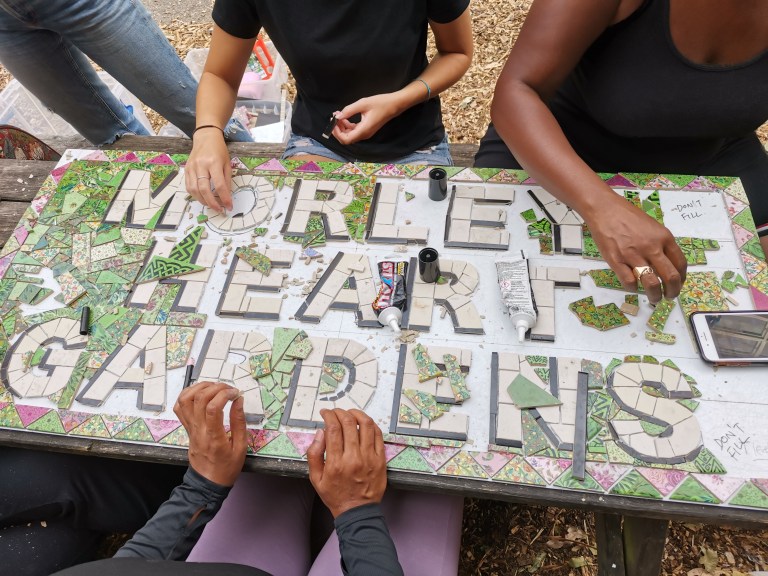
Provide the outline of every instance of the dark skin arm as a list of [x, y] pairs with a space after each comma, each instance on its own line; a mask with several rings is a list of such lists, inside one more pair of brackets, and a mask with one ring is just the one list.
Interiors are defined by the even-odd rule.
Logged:
[[639, 0], [537, 0], [532, 6], [526, 21], [498, 81], [492, 106], [492, 120], [499, 134], [523, 167], [552, 194], [578, 212], [588, 225], [601, 253], [628, 291], [636, 291], [637, 284], [632, 268], [651, 265], [658, 275], [646, 274], [642, 279], [644, 290], [653, 304], [662, 298], [662, 283], [665, 297], [672, 298], [678, 295], [685, 277], [686, 261], [670, 232], [654, 220], [619, 196], [599, 178], [575, 152], [546, 104], [577, 64], [584, 53], [608, 26], [623, 19], [637, 8]]

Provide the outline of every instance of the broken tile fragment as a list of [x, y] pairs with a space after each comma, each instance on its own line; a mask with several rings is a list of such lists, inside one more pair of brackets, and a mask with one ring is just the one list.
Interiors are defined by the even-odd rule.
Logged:
[[433, 363], [425, 347], [419, 343], [414, 348], [412, 353], [418, 369], [418, 378], [420, 382], [423, 382], [442, 376], [443, 372]]
[[403, 393], [419, 410], [425, 417], [431, 421], [441, 416], [446, 410], [438, 404], [434, 395], [419, 390], [409, 389], [404, 389]]

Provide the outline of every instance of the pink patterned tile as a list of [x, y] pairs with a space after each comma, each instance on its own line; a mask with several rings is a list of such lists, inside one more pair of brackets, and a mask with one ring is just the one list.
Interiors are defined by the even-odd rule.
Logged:
[[42, 407], [22, 405], [16, 405], [16, 409], [22, 423], [25, 428], [32, 423], [51, 411], [51, 409]]
[[736, 223], [732, 223], [732, 229], [734, 237], [738, 247], [740, 247], [754, 236], [754, 234]]
[[635, 184], [620, 174], [616, 174], [616, 175], [606, 181], [607, 185], [612, 187], [629, 188], [635, 188], [636, 186]]
[[182, 424], [177, 420], [153, 419], [147, 418], [144, 421], [156, 442], [158, 442], [163, 438], [178, 428]]
[[406, 448], [408, 446], [399, 444], [385, 443], [384, 448], [385, 446], [385, 453], [386, 461], [388, 462], [391, 460]]
[[424, 448], [416, 447], [419, 452], [434, 470], [438, 470], [440, 468], [454, 456], [459, 452], [459, 448], [443, 446], [431, 446], [428, 448]]
[[526, 459], [537, 472], [546, 480], [548, 484], [552, 484], [558, 478], [573, 464], [571, 460], [551, 458], [531, 456]]
[[280, 434], [279, 431], [274, 430], [254, 429], [249, 429], [247, 430], [249, 437], [249, 446], [256, 452], [268, 444], [272, 440]]
[[61, 410], [59, 413], [65, 432], [69, 432], [83, 423], [90, 418], [94, 414], [65, 410]]
[[609, 490], [624, 474], [633, 467], [627, 465], [587, 461], [586, 464], [586, 470], [605, 490]]
[[68, 169], [71, 163], [68, 163], [56, 168], [51, 172], [51, 176], [57, 184]]
[[404, 176], [404, 173], [393, 164], [387, 164], [380, 169], [376, 171], [375, 175], [386, 176], [390, 176], [397, 177]]
[[114, 436], [134, 423], [139, 418], [135, 416], [115, 415], [102, 414], [102, 419], [110, 435], [114, 437]]
[[322, 168], [312, 161], [310, 161], [295, 169], [294, 171], [297, 172], [319, 173], [323, 173]]
[[752, 479], [752, 483], [759, 487], [767, 496], [768, 494], [768, 479]]
[[83, 158], [83, 160], [96, 161], [109, 161], [109, 159], [106, 155], [102, 150], [95, 150]]
[[768, 310], [768, 295], [765, 294], [753, 287], [750, 287], [750, 289], [755, 306], [755, 309], [760, 310]]
[[256, 169], [262, 171], [266, 171], [287, 172], [287, 169], [275, 158], [271, 158], [266, 162], [256, 167]]
[[711, 191], [716, 189], [714, 185], [710, 181], [704, 177], [698, 176], [686, 185], [683, 189], [688, 190], [706, 190]]
[[478, 464], [487, 472], [489, 476], [493, 477], [512, 459], [514, 455], [510, 453], [498, 452], [472, 452], [470, 453]]
[[12, 253], [5, 256], [0, 259], [0, 279], [4, 276], [12, 262], [17, 252]]
[[639, 467], [635, 469], [654, 486], [664, 496], [670, 494], [687, 476], [686, 472], [679, 470], [675, 470], [652, 468], [647, 468]]
[[316, 434], [309, 432], [286, 432], [286, 434], [300, 455], [304, 456], [314, 440]]
[[729, 477], [725, 475], [707, 474], [692, 474], [701, 484], [716, 496], [723, 502], [727, 501], [744, 483], [743, 479]]
[[13, 234], [16, 239], [20, 245], [23, 245], [27, 238], [29, 234], [29, 232], [24, 226], [20, 226], [14, 230]]
[[133, 152], [129, 152], [115, 159], [115, 162], [141, 162], [140, 158]]
[[175, 164], [171, 158], [166, 154], [161, 154], [147, 161], [148, 164], [159, 165], [173, 165]]

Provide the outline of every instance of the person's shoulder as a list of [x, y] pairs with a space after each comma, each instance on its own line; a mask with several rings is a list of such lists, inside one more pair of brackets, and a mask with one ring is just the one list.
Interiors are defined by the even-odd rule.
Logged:
[[469, 6], [471, 0], [426, 0], [428, 19], [439, 24], [449, 23], [455, 20], [465, 12]]

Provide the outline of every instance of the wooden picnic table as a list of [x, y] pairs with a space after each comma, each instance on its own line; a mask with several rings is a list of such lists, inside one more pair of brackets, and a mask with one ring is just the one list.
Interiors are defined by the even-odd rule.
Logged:
[[[494, 499], [520, 503], [585, 509], [595, 514], [597, 531], [599, 575], [649, 576], [659, 574], [669, 520], [729, 525], [752, 528], [768, 525], [768, 513], [759, 510], [627, 497], [557, 489], [548, 487], [500, 483], [466, 478], [416, 474], [391, 470], [388, 474], [390, 484], [395, 487], [425, 491], [438, 491], [470, 497]], [[0, 429], [0, 443], [11, 446], [185, 465], [187, 461], [187, 452], [176, 448], [95, 439], [30, 433], [23, 430]], [[5, 242], [56, 162], [0, 159], [0, 247]], [[142, 151], [162, 151], [168, 153], [188, 153], [191, 149], [191, 141], [179, 138], [125, 136], [114, 144], [103, 148]], [[248, 458], [244, 469], [286, 476], [307, 476], [307, 466], [305, 462], [272, 458]], [[232, 154], [276, 158], [283, 150], [279, 145], [237, 143], [228, 145]], [[456, 144], [451, 146], [455, 165], [471, 166], [476, 145]], [[95, 148], [82, 138], [52, 138], [48, 143], [60, 153], [69, 148]]]

